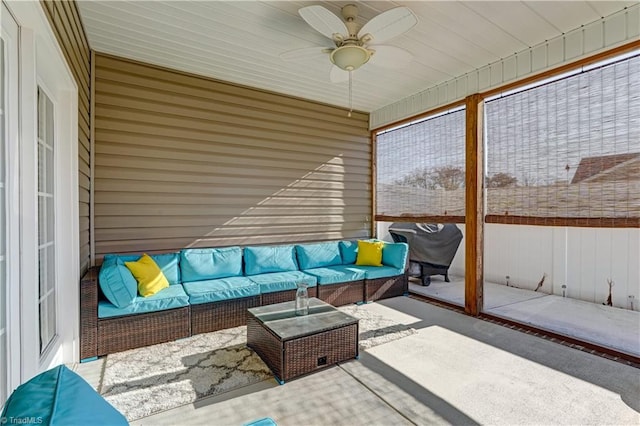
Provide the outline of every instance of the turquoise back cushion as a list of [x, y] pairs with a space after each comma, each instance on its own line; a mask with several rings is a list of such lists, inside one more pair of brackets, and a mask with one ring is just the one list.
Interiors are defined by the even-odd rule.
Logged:
[[295, 252], [295, 247], [292, 245], [286, 245], [284, 246], [271, 246], [245, 247], [244, 251], [245, 267], [245, 273], [247, 276], [268, 273], [296, 271], [298, 268]]
[[126, 418], [98, 394], [86, 381], [63, 365], [61, 365], [40, 374], [18, 387], [8, 399], [0, 417], [10, 423], [10, 419], [19, 420], [33, 420], [29, 423], [47, 425], [128, 425]]
[[357, 241], [340, 241], [339, 244], [342, 260], [342, 264], [355, 264], [357, 256], [357, 247], [358, 249]]
[[99, 276], [99, 284], [102, 291], [106, 298], [114, 305], [119, 308], [123, 308], [133, 303], [137, 295], [137, 281], [130, 271], [119, 258], [115, 256], [106, 257], [100, 269]]
[[[179, 263], [180, 258], [179, 253], [154, 254], [149, 255], [158, 265], [167, 279], [170, 285], [180, 284], [181, 282]], [[140, 254], [126, 255], [117, 255], [107, 254], [104, 258], [105, 262], [112, 257], [117, 257], [123, 262], [130, 262], [139, 260], [142, 255]]]
[[183, 282], [189, 282], [206, 280], [238, 276], [242, 276], [242, 249], [239, 247], [226, 247], [223, 248], [185, 249], [180, 252], [180, 266]]
[[408, 244], [404, 243], [393, 243], [385, 242], [382, 252], [382, 261], [383, 265], [389, 266], [400, 269], [404, 270], [406, 264], [408, 252]]
[[326, 243], [321, 243], [298, 245], [295, 246], [298, 263], [301, 270], [311, 269], [337, 265], [342, 265], [342, 260], [338, 242], [324, 242]]

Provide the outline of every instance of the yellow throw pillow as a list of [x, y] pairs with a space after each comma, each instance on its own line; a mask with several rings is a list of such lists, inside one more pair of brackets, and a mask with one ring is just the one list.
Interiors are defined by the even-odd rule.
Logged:
[[382, 250], [384, 246], [384, 242], [380, 241], [366, 241], [358, 240], [358, 251], [355, 265], [366, 266], [382, 266]]
[[154, 260], [145, 253], [138, 261], [132, 262], [125, 262], [125, 266], [132, 272], [138, 283], [138, 291], [141, 296], [146, 297], [150, 296], [169, 286], [168, 280]]

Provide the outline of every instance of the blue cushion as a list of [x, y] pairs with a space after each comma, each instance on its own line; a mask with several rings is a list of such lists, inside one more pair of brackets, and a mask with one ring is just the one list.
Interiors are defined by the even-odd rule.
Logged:
[[12, 420], [32, 420], [28, 423], [48, 425], [128, 425], [127, 419], [104, 399], [83, 379], [64, 365], [60, 365], [36, 376], [16, 389], [8, 399], [0, 417], [4, 421], [11, 425]]
[[295, 252], [295, 247], [292, 245], [286, 245], [284, 246], [270, 246], [248, 247], [244, 248], [245, 268], [245, 275], [249, 276], [268, 273], [297, 271], [298, 269]]
[[373, 279], [382, 278], [400, 275], [404, 274], [404, 268], [396, 268], [389, 266], [383, 266], [379, 267], [373, 266], [357, 266], [365, 271], [365, 279]]
[[213, 280], [199, 281], [184, 283], [183, 286], [187, 295], [189, 296], [189, 302], [193, 305], [241, 298], [260, 295], [260, 287], [256, 283], [245, 277], [228, 277]]
[[390, 266], [395, 268], [404, 269], [406, 265], [408, 252], [408, 248], [409, 248], [407, 243], [393, 243], [385, 242], [382, 252], [382, 261], [383, 265]]
[[319, 243], [299, 245], [295, 246], [298, 261], [300, 269], [302, 270], [325, 267], [342, 264], [342, 260], [338, 242], [325, 242], [323, 243]]
[[342, 259], [342, 263], [346, 265], [355, 264], [357, 256], [357, 241], [340, 241], [339, 244]]
[[364, 270], [360, 269], [361, 268], [348, 265], [339, 265], [323, 268], [316, 268], [303, 271], [316, 277], [319, 285], [327, 285], [346, 282], [362, 280], [365, 279], [366, 274]]
[[292, 271], [288, 272], [270, 273], [251, 276], [249, 278], [260, 286], [260, 293], [268, 293], [286, 290], [292, 290], [297, 288], [297, 283], [305, 283], [310, 287], [316, 286], [317, 282], [317, 278], [311, 275], [298, 271]]
[[228, 247], [224, 248], [186, 249], [180, 252], [180, 265], [183, 282], [199, 281], [238, 276], [242, 276], [242, 249], [239, 247]]
[[269, 417], [265, 417], [267, 418], [263, 418], [243, 424], [243, 426], [277, 426], [277, 425], [273, 419]]
[[189, 297], [185, 292], [182, 285], [178, 284], [167, 287], [152, 296], [145, 297], [137, 296], [133, 303], [123, 308], [119, 308], [115, 306], [107, 301], [100, 301], [98, 304], [98, 318], [105, 318], [159, 311], [188, 306], [189, 302]]
[[[156, 263], [160, 268], [167, 279], [170, 285], [180, 284], [181, 281], [179, 263], [179, 253], [165, 253], [163, 254], [151, 254], [149, 255]], [[139, 260], [142, 254], [124, 255], [119, 255], [107, 254], [104, 258], [105, 262], [115, 256], [123, 262], [130, 262]]]
[[99, 284], [102, 291], [106, 298], [114, 305], [119, 308], [123, 308], [133, 303], [137, 295], [137, 281], [130, 271], [118, 257], [112, 257], [103, 261], [99, 274]]

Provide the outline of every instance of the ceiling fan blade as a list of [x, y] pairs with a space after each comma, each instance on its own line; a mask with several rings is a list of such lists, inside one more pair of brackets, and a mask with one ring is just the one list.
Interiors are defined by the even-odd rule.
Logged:
[[343, 35], [349, 34], [347, 28], [344, 22], [336, 15], [324, 7], [317, 5], [312, 5], [299, 9], [298, 13], [310, 26], [328, 38], [333, 39], [333, 34], [337, 33]]
[[315, 46], [317, 47], [312, 47], [297, 49], [292, 50], [284, 52], [279, 55], [282, 60], [287, 61], [296, 61], [311, 60], [321, 58], [326, 58], [327, 54], [334, 49]]
[[367, 41], [374, 43], [381, 43], [396, 37], [406, 32], [417, 24], [417, 18], [409, 8], [405, 7], [398, 7], [382, 13], [373, 18], [362, 27], [358, 34], [359, 39], [368, 34], [373, 38]]
[[339, 83], [344, 82], [349, 80], [349, 72], [342, 69], [334, 65], [333, 65], [330, 72], [330, 79], [332, 83]]
[[399, 69], [404, 68], [409, 65], [413, 58], [412, 54], [404, 49], [393, 46], [385, 45], [377, 45], [369, 47], [376, 52], [370, 58], [369, 63], [381, 67], [393, 69]]

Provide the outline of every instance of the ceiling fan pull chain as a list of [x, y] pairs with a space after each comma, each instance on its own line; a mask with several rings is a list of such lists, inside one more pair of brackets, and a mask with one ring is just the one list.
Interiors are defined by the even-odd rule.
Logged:
[[353, 109], [352, 102], [352, 71], [348, 71], [349, 73], [349, 111], [347, 115], [349, 117], [351, 117]]

